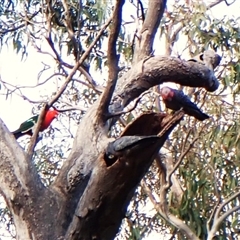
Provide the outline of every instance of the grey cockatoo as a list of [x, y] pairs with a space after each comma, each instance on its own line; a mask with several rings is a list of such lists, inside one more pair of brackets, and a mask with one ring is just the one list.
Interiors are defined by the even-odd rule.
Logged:
[[201, 111], [197, 106], [197, 105], [192, 102], [191, 102], [190, 98], [186, 95], [180, 90], [173, 89], [169, 87], [163, 87], [160, 92], [160, 93], [165, 104], [167, 108], [171, 109], [176, 111], [181, 109], [182, 108], [186, 114], [187, 114], [194, 117], [199, 120], [202, 121], [209, 118], [209, 116]]
[[196, 56], [188, 61], [192, 61], [200, 63], [204, 65], [209, 68], [209, 69], [213, 71], [220, 63], [221, 59], [221, 57], [213, 51], [211, 50], [207, 50], [202, 53]]

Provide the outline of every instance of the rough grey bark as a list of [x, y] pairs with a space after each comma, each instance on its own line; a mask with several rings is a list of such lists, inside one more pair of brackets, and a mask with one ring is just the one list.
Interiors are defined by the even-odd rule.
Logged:
[[4, 197], [8, 206], [12, 213], [17, 232], [18, 239], [26, 240], [27, 239], [56, 239], [55, 232], [51, 229], [56, 226], [54, 218], [58, 216], [59, 205], [61, 201], [57, 194], [50, 191], [50, 189], [45, 188], [41, 181], [31, 160], [23, 150], [17, 143], [14, 137], [8, 130], [1, 120], [0, 123], [0, 169], [1, 193]]

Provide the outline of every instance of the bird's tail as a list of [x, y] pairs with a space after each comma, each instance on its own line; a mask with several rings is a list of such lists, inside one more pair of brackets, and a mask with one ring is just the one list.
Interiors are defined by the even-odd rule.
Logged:
[[208, 116], [208, 115], [200, 111], [199, 112], [199, 113], [195, 115], [197, 116], [195, 116], [198, 120], [203, 121], [211, 117]]
[[17, 139], [24, 135], [32, 135], [31, 132], [32, 131], [24, 132], [19, 131], [15, 131], [11, 133], [14, 135], [15, 139]]
[[25, 135], [21, 132], [12, 132], [13, 136], [14, 134], [15, 139], [17, 139], [22, 136]]

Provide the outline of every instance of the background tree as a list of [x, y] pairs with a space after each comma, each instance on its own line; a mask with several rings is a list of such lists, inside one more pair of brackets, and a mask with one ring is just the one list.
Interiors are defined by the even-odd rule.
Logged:
[[[21, 149], [2, 122], [0, 147], [1, 161], [1, 192], [8, 206], [1, 209], [1, 218], [12, 235], [21, 239], [113, 239], [117, 233], [116, 239], [141, 239], [153, 232], [168, 234], [169, 239], [214, 239], [236, 239], [239, 232], [239, 159], [238, 109], [239, 75], [239, 20], [226, 17], [217, 19], [210, 10], [220, 3], [230, 5], [225, 1], [208, 2], [194, 1], [176, 2], [173, 6], [163, 0], [146, 2], [118, 0], [114, 3], [103, 1], [35, 1], [1, 1], [1, 47], [12, 46], [25, 60], [31, 50], [48, 56], [31, 86], [16, 86], [1, 78], [1, 91], [7, 98], [14, 94], [28, 100], [33, 107], [33, 114], [41, 112], [37, 128], [33, 137], [20, 140]], [[166, 82], [178, 83], [191, 98], [205, 112], [212, 116], [211, 120], [201, 122], [184, 115], [182, 111], [172, 115], [162, 113], [163, 107], [159, 98], [159, 85]], [[198, 63], [181, 60], [198, 54], [209, 48], [216, 49], [223, 59], [215, 77], [207, 67]], [[56, 126], [45, 132], [42, 141], [35, 146], [39, 128], [46, 109], [53, 105], [63, 111]], [[25, 90], [40, 89], [43, 93], [37, 102], [33, 102]], [[134, 34], [124, 13], [132, 15], [133, 22], [137, 24]], [[158, 50], [166, 57], [153, 56], [153, 50], [164, 43], [165, 47]], [[152, 215], [142, 211], [143, 206], [155, 208]], [[134, 12], [129, 13], [125, 5], [133, 7]], [[13, 228], [13, 221], [16, 229], [16, 236]], [[156, 39], [159, 33], [161, 42]], [[221, 82], [216, 92], [218, 84], [217, 79]], [[140, 138], [135, 135], [145, 136]]]

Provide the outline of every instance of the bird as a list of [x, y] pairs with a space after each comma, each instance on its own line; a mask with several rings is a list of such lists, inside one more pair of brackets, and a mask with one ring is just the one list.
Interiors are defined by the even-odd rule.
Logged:
[[[27, 135], [33, 136], [33, 130], [37, 123], [39, 115], [36, 115], [23, 122], [18, 129], [12, 132], [12, 133], [16, 139], [17, 139], [22, 136]], [[47, 111], [43, 120], [42, 124], [40, 128], [40, 132], [41, 132], [48, 128], [53, 120], [58, 116], [59, 112], [55, 109], [53, 110], [47, 110]]]
[[187, 115], [192, 116], [201, 121], [203, 121], [209, 118], [209, 116], [201, 111], [197, 106], [195, 103], [191, 102], [190, 98], [186, 95], [180, 90], [173, 89], [169, 87], [164, 87], [160, 89], [160, 94], [165, 104], [166, 108], [168, 108], [175, 111], [179, 110], [182, 108]]
[[189, 61], [191, 61], [199, 63], [204, 65], [210, 69], [212, 71], [220, 64], [221, 60], [221, 56], [218, 55], [218, 54], [211, 50], [207, 50], [202, 53], [198, 55], [193, 58], [188, 60]]
[[111, 166], [118, 158], [129, 155], [133, 154], [137, 151], [140, 151], [146, 147], [154, 144], [161, 139], [159, 136], [155, 135], [152, 135], [148, 136], [123, 136], [119, 138], [114, 141], [109, 143], [106, 149], [104, 158], [107, 165], [107, 166]]

